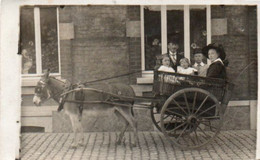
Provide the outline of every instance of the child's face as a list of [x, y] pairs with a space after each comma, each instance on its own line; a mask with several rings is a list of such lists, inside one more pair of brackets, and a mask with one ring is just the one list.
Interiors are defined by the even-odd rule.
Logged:
[[26, 55], [27, 53], [27, 52], [24, 48], [22, 51], [22, 55]]
[[164, 57], [166, 58], [163, 58], [162, 63], [163, 65], [169, 67], [170, 65], [170, 59], [168, 57]]
[[159, 40], [158, 39], [154, 39], [152, 43], [152, 45], [159, 45]]
[[202, 62], [203, 58], [203, 54], [202, 53], [198, 53], [194, 55], [194, 58], [195, 62], [200, 63]]
[[180, 63], [181, 67], [185, 68], [186, 69], [187, 69], [189, 64], [185, 61], [181, 61]]

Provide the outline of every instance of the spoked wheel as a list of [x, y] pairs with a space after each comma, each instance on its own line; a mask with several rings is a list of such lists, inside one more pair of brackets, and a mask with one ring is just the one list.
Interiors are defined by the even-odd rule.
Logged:
[[151, 118], [156, 128], [161, 132], [160, 121], [160, 113], [158, 109], [154, 106], [150, 109], [151, 117]]
[[[209, 92], [202, 89], [196, 88], [186, 88], [176, 92], [167, 99], [162, 108], [161, 113], [160, 126], [161, 130], [168, 139], [177, 146], [183, 149], [196, 149], [206, 145], [216, 137], [220, 130], [222, 126], [223, 120], [223, 113], [221, 109], [221, 105], [215, 96]], [[166, 124], [176, 124], [174, 125], [168, 125]]]
[[[151, 118], [155, 127], [161, 132], [162, 131], [160, 125], [161, 120], [160, 113], [160, 109], [154, 106], [150, 109], [151, 117]], [[167, 130], [171, 129], [172, 127], [176, 125], [173, 121], [173, 124], [172, 122], [166, 123], [165, 121], [165, 126], [167, 126]], [[167, 119], [170, 115], [165, 115], [163, 119]]]

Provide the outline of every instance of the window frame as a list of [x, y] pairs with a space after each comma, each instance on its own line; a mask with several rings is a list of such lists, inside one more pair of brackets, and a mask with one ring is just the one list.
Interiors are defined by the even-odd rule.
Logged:
[[[35, 49], [36, 63], [36, 73], [26, 74], [22, 74], [21, 72], [22, 80], [26, 80], [33, 81], [37, 80], [43, 75], [42, 70], [42, 56], [41, 49], [42, 51], [41, 44], [41, 34], [40, 15], [40, 11], [41, 7], [33, 7], [34, 13], [34, 23], [35, 41]], [[59, 18], [59, 7], [54, 7], [56, 8], [57, 24], [57, 34], [58, 60], [58, 65], [59, 69], [58, 73], [51, 73], [49, 74], [56, 77], [60, 77], [61, 73], [61, 67], [60, 48], [60, 43]], [[22, 61], [22, 56], [21, 58], [21, 63]], [[22, 65], [21, 68], [22, 70]]]
[[[190, 9], [194, 7], [195, 6], [187, 5], [181, 5], [183, 6], [184, 16], [184, 56], [186, 57], [190, 57]], [[141, 63], [142, 77], [152, 77], [153, 75], [153, 71], [151, 70], [145, 70], [145, 50], [144, 21], [144, 9], [145, 5], [141, 5], [140, 7], [141, 25]], [[161, 9], [161, 47], [162, 53], [166, 53], [167, 51], [167, 5], [160, 5]], [[206, 18], [207, 38], [207, 44], [211, 44], [211, 6], [209, 5], [205, 5], [206, 9]], [[210, 60], [207, 60], [207, 63], [210, 64]]]

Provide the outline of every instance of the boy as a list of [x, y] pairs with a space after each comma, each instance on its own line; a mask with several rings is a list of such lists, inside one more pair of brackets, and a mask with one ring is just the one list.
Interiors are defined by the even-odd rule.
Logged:
[[194, 52], [194, 60], [195, 62], [193, 66], [192, 67], [198, 70], [198, 76], [206, 77], [207, 71], [209, 66], [202, 61], [204, 57], [204, 56], [201, 51], [198, 51], [198, 50]]

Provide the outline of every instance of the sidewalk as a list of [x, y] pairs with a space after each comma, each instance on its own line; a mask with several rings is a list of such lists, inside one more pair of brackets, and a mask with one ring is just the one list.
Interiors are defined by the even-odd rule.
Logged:
[[256, 132], [248, 130], [238, 130], [234, 131], [222, 131], [216, 139], [211, 144], [200, 150], [189, 150], [183, 151], [169, 143], [162, 133], [158, 132], [138, 132], [139, 141], [137, 147], [132, 148], [128, 143], [133, 140], [133, 134], [128, 132], [125, 134], [125, 143], [117, 146], [115, 144], [116, 136], [120, 133], [110, 132], [93, 132], [85, 133], [85, 146], [79, 147], [76, 149], [70, 149], [69, 147], [72, 142], [73, 134], [71, 133], [28, 133], [22, 134], [21, 155], [22, 160], [52, 160], [50, 159], [59, 160], [92, 160], [101, 159], [99, 160], [128, 159], [144, 159], [175, 159], [180, 160], [184, 159], [189, 160], [193, 159], [198, 160], [203, 159], [207, 160], [214, 159], [218, 160], [222, 159], [226, 160], [231, 159], [241, 159], [246, 160], [255, 158], [256, 138]]

